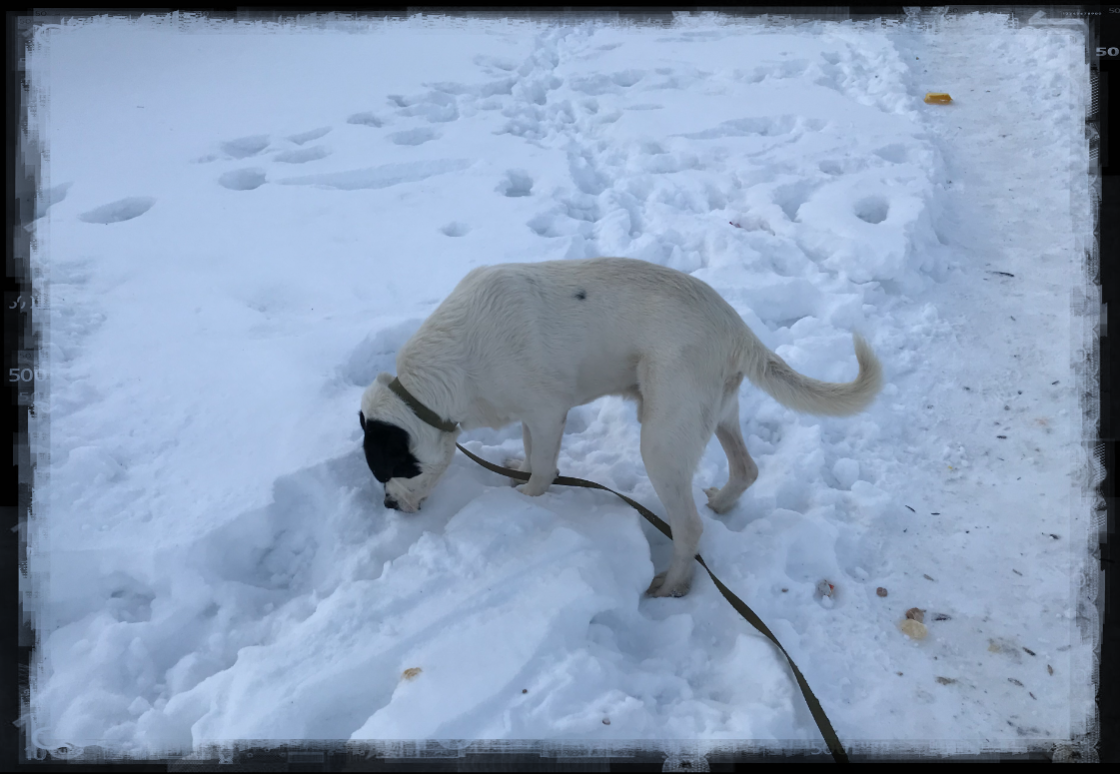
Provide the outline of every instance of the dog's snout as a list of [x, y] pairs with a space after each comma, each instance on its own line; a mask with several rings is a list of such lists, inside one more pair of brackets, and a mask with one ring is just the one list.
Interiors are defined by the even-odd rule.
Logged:
[[395, 499], [388, 495], [386, 495], [384, 499], [384, 506], [391, 509], [400, 510], [399, 505]]

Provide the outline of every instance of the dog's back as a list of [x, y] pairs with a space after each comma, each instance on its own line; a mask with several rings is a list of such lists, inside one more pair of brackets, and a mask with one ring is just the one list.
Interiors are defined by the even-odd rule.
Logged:
[[541, 339], [560, 339], [589, 334], [601, 339], [605, 349], [631, 355], [651, 347], [662, 351], [668, 346], [687, 346], [698, 343], [712, 343], [712, 336], [732, 337], [747, 327], [738, 314], [711, 286], [682, 272], [645, 261], [626, 258], [595, 258], [589, 259], [504, 264], [477, 269], [468, 274], [454, 293], [464, 290], [489, 307], [488, 311], [525, 321]]
[[[875, 397], [881, 386], [881, 367], [867, 343], [855, 337], [860, 373], [854, 382], [843, 384], [824, 383], [800, 375], [761, 343], [730, 304], [707, 284], [680, 271], [632, 258], [596, 258], [590, 259], [501, 264], [473, 269], [425, 322], [414, 340], [423, 342], [426, 358], [439, 346], [444, 359], [453, 358], [489, 394], [522, 394], [525, 389], [554, 391], [576, 406], [606, 394], [633, 394], [638, 383], [638, 364], [654, 360], [694, 372], [697, 379], [726, 382], [741, 373], [785, 406], [808, 413], [843, 415], [859, 412]], [[407, 344], [398, 358], [398, 373], [411, 355]]]
[[622, 257], [506, 264], [478, 268], [469, 273], [424, 325], [426, 335], [438, 332], [445, 338], [455, 338], [459, 353], [473, 353], [471, 372], [484, 380], [488, 369], [515, 362], [553, 389], [561, 389], [579, 404], [603, 395], [626, 393], [636, 385], [636, 366], [643, 358], [684, 356], [689, 351], [703, 352], [708, 362], [721, 361], [730, 374], [741, 335], [749, 332], [735, 310], [708, 285], [681, 272], [639, 260]]

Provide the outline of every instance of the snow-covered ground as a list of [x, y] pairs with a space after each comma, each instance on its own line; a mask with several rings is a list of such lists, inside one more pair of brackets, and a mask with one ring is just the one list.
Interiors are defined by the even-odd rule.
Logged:
[[[862, 331], [885, 364], [886, 389], [867, 413], [843, 420], [796, 415], [745, 382], [741, 395], [744, 434], [761, 476], [726, 517], [702, 511], [701, 553], [719, 577], [749, 603], [790, 651], [850, 751], [896, 745], [963, 750], [1043, 747], [1087, 729], [1092, 710], [1091, 516], [1076, 364], [1088, 341], [1078, 311], [1091, 232], [1085, 39], [1068, 29], [1012, 24], [998, 14], [898, 23], [767, 25], [705, 14], [666, 27], [426, 18], [333, 29], [155, 21], [71, 24], [44, 35], [29, 62], [42, 98], [33, 120], [49, 150], [34, 237], [48, 316], [36, 404], [39, 444], [26, 595], [40, 634], [29, 734], [39, 748], [99, 745], [139, 754], [238, 739], [522, 739], [600, 745], [687, 740], [784, 748], [821, 741], [782, 655], [735, 613], [701, 571], [685, 599], [649, 599], [642, 594], [671, 547], [630, 508], [605, 493], [557, 488], [531, 499], [460, 455], [418, 515], [388, 511], [360, 451], [359, 394], [471, 266], [619, 254], [674, 267], [711, 283], [765, 343], [805, 375], [841, 382], [856, 374], [850, 331]], [[560, 460], [561, 473], [597, 480], [661, 511], [641, 463], [634, 405], [608, 397], [570, 412]], [[520, 451], [520, 426], [465, 434], [467, 447], [495, 461]], [[726, 458], [713, 439], [696, 474], [695, 493], [726, 478]], [[909, 608], [924, 609], [928, 637], [912, 641], [899, 626]], [[949, 91], [951, 106], [924, 104], [925, 91]]]

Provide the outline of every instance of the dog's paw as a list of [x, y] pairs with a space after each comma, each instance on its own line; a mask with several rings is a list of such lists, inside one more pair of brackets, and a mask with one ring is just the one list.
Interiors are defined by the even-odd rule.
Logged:
[[708, 498], [708, 507], [718, 514], [722, 514], [728, 511], [734, 506], [734, 502], [725, 502], [718, 497], [721, 489], [717, 487], [711, 487], [704, 490]]
[[531, 480], [530, 481], [515, 487], [519, 492], [528, 496], [540, 496], [549, 490], [549, 484], [545, 484], [544, 486], [535, 486]]
[[665, 586], [665, 581], [668, 571], [657, 574], [654, 578], [646, 592], [647, 595], [654, 597], [681, 597], [685, 595], [690, 591], [690, 578], [670, 586]]

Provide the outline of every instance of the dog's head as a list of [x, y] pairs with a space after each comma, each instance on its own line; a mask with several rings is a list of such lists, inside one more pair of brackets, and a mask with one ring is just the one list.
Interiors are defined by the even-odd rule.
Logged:
[[421, 420], [388, 386], [394, 377], [382, 372], [363, 394], [359, 416], [364, 435], [363, 447], [368, 466], [376, 479], [385, 485], [385, 506], [407, 512], [416, 512], [453, 459], [458, 431], [451, 433], [441, 431]]

